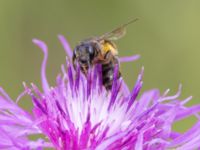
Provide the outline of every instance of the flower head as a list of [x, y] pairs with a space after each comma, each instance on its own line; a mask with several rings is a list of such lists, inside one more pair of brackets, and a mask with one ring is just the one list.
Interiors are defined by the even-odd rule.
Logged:
[[[178, 99], [181, 89], [181, 85], [177, 94], [173, 96], [168, 96], [169, 89], [164, 94], [160, 94], [158, 90], [154, 89], [143, 93], [138, 97], [142, 85], [143, 67], [133, 88], [130, 92], [122, 78], [117, 79], [118, 66], [115, 67], [114, 79], [111, 91], [107, 91], [102, 84], [101, 69], [101, 65], [97, 65], [89, 69], [87, 77], [80, 71], [80, 67], [74, 69], [70, 59], [72, 55], [70, 48], [63, 36], [58, 36], [69, 56], [65, 65], [62, 66], [62, 74], [58, 75], [55, 86], [50, 87], [47, 80], [45, 71], [47, 59], [47, 47], [44, 42], [34, 39], [34, 43], [42, 49], [44, 53], [44, 58], [41, 69], [41, 75], [43, 91], [41, 91], [33, 83], [30, 88], [24, 84], [25, 90], [19, 97], [17, 101], [25, 94], [30, 95], [34, 106], [31, 114], [19, 107], [17, 103], [13, 102], [5, 92], [1, 88], [0, 105], [0, 134], [2, 141], [0, 139], [0, 148], [9, 149], [32, 149], [36, 148], [41, 149], [47, 147], [63, 150], [74, 149], [93, 149], [97, 150], [110, 149], [135, 149], [139, 150], [146, 149], [169, 149], [173, 148], [182, 149], [194, 149], [200, 147], [200, 120], [190, 129], [184, 133], [178, 133], [171, 128], [174, 123], [187, 117], [193, 115], [199, 120], [198, 112], [200, 111], [200, 105], [196, 105], [191, 107], [184, 106], [192, 97], [187, 98], [182, 101]], [[47, 139], [30, 140], [30, 135], [43, 134]], [[125, 61], [136, 60], [139, 56], [120, 58], [120, 61]]]

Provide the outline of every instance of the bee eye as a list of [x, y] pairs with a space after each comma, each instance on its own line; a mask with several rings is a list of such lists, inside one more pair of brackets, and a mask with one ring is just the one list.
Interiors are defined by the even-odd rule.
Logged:
[[77, 47], [76, 47], [73, 52], [75, 56], [76, 54], [77, 56]]
[[94, 53], [93, 47], [91, 46], [89, 46], [88, 49], [89, 53], [92, 54]]
[[91, 60], [93, 60], [95, 55], [95, 51], [93, 47], [90, 47], [89, 50], [89, 55]]

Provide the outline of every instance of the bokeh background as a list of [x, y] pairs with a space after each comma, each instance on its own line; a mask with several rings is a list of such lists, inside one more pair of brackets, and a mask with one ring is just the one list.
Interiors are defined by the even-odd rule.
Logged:
[[[49, 47], [49, 58], [47, 72], [49, 82], [54, 85], [56, 76], [60, 71], [60, 67], [65, 61], [65, 53], [56, 35], [61, 34], [65, 35], [70, 43], [72, 48], [82, 39], [95, 35], [100, 35], [111, 30], [121, 24], [126, 22], [132, 18], [139, 18], [140, 20], [132, 25], [128, 26], [128, 31], [126, 36], [117, 42], [120, 56], [139, 54], [142, 56], [140, 60], [136, 62], [125, 63], [121, 65], [122, 75], [131, 89], [134, 84], [141, 67], [144, 66], [145, 70], [143, 91], [158, 87], [163, 93], [166, 88], [171, 88], [171, 94], [175, 94], [181, 82], [183, 86], [181, 99], [191, 95], [195, 96], [190, 104], [200, 103], [200, 66], [200, 0], [150, 0], [125, 0], [127, 1], [105, 0], [98, 1], [90, 0], [79, 1], [61, 0], [36, 0], [32, 1], [22, 0], [0, 0], [0, 84], [10, 95], [14, 100], [23, 89], [22, 82], [24, 81], [28, 83], [33, 82], [40, 87], [40, 65], [43, 57], [42, 53], [32, 42], [32, 38], [38, 38], [45, 41]], [[193, 117], [180, 124], [175, 125], [176, 129], [181, 131], [188, 128], [195, 120]], [[26, 100], [21, 104], [28, 108], [31, 106], [30, 101]]]

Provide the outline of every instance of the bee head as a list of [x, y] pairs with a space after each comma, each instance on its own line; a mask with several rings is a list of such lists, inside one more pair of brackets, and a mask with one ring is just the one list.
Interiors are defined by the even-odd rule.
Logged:
[[92, 62], [92, 61], [94, 58], [96, 53], [95, 48], [91, 43], [83, 43], [85, 42], [82, 43], [79, 45], [75, 47], [73, 54], [73, 60], [79, 61], [77, 62], [82, 66], [89, 66]]

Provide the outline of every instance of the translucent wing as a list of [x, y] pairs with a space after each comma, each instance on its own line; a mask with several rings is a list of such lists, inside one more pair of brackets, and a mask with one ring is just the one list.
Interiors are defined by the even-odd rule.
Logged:
[[135, 19], [134, 19], [118, 27], [110, 32], [106, 33], [98, 38], [100, 39], [99, 40], [107, 39], [108, 40], [112, 40], [110, 41], [115, 40], [117, 40], [123, 37], [126, 33], [126, 26], [137, 21], [139, 19], [137, 18]]

